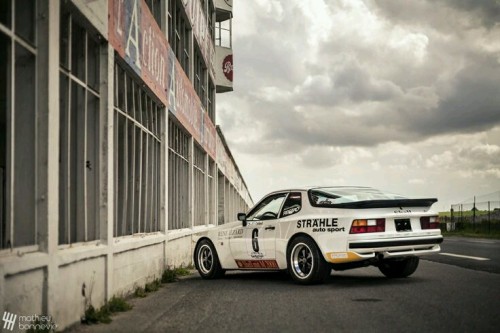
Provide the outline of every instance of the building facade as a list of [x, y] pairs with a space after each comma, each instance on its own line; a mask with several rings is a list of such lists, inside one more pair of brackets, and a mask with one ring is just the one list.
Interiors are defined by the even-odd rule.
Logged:
[[192, 264], [193, 233], [233, 220], [238, 212], [247, 210], [253, 202], [220, 128], [216, 126], [216, 93], [231, 91], [233, 74], [231, 41], [232, 1], [224, 0], [8, 0], [0, 3], [0, 263], [0, 311], [23, 315], [50, 315], [60, 329], [79, 321], [88, 305], [99, 306], [114, 295], [126, 294], [160, 276], [166, 267]]

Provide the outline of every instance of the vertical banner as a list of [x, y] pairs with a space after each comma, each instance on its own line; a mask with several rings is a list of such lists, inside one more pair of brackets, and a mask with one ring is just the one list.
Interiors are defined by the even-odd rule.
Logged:
[[172, 70], [166, 67], [169, 65], [168, 57], [170, 48], [167, 41], [150, 12], [146, 4], [143, 0], [132, 0], [128, 1], [120, 0], [111, 0], [109, 3], [109, 40], [111, 44], [119, 54], [127, 63], [144, 81], [155, 94], [165, 105], [167, 104], [166, 93], [168, 91], [167, 80], [167, 73]]
[[144, 82], [160, 101], [170, 110], [193, 137], [206, 151], [212, 158], [216, 159], [216, 129], [204, 110], [201, 102], [191, 82], [185, 73], [168, 43], [166, 38], [151, 13], [144, 0], [109, 0], [109, 41], [115, 50]]
[[185, 10], [193, 28], [193, 32], [197, 41], [211, 77], [215, 80], [215, 70], [214, 66], [215, 58], [215, 48], [214, 43], [208, 23], [208, 19], [205, 14], [205, 10], [202, 6], [202, 2], [198, 0], [182, 0]]

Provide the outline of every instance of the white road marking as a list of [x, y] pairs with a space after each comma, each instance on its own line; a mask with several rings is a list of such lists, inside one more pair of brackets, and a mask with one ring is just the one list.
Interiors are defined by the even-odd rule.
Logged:
[[488, 258], [477, 257], [471, 256], [462, 255], [450, 253], [440, 253], [438, 254], [448, 256], [455, 257], [469, 259], [481, 261], [486, 261], [491, 260]]

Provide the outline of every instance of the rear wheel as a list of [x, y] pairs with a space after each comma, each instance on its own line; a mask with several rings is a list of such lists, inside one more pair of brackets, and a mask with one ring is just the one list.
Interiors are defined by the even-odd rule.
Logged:
[[292, 241], [289, 246], [287, 252], [287, 257], [288, 271], [294, 281], [301, 284], [307, 284], [322, 283], [330, 275], [331, 267], [327, 264], [313, 240], [304, 236], [299, 236]]
[[224, 275], [225, 271], [221, 267], [216, 251], [212, 243], [204, 238], [198, 245], [195, 252], [195, 265], [201, 277], [205, 279], [211, 279], [218, 278]]
[[419, 257], [411, 257], [403, 259], [397, 259], [385, 260], [380, 263], [378, 267], [381, 272], [387, 277], [392, 278], [402, 278], [407, 277], [414, 273], [418, 267], [419, 261]]

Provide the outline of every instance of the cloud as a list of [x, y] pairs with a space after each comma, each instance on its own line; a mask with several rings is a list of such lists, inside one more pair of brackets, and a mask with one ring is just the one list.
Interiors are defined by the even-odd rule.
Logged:
[[[462, 181], [465, 176], [480, 175], [484, 181], [481, 186], [493, 186], [499, 183], [498, 143], [500, 139], [500, 23], [497, 1], [430, 0], [402, 1], [308, 1], [289, 0], [240, 2], [235, 8], [233, 42], [235, 65], [235, 92], [217, 95], [217, 114], [234, 154], [252, 166], [240, 166], [261, 189], [270, 187], [262, 182], [271, 171], [274, 175], [289, 171], [288, 178], [274, 179], [273, 185], [304, 182], [308, 179], [315, 182], [369, 183], [374, 185], [399, 184], [422, 191], [430, 184], [448, 184], [465, 189], [472, 186], [472, 180]], [[256, 165], [265, 161], [265, 168]]]
[[[487, 50], [479, 46], [476, 40], [496, 42], [493, 38], [500, 32], [500, 25], [472, 30], [456, 31], [440, 24], [434, 13], [451, 15], [451, 24], [462, 27], [477, 19], [489, 5], [475, 6], [473, 12], [467, 11], [465, 3], [454, 5], [444, 1], [436, 5], [423, 1], [412, 3], [409, 9], [396, 2], [333, 2], [314, 1], [310, 8], [297, 1], [289, 1], [285, 7], [278, 2], [261, 1], [255, 4], [260, 10], [253, 9], [255, 33], [246, 32], [241, 38], [235, 31], [234, 37], [236, 82], [235, 87], [239, 96], [239, 103], [246, 103], [249, 109], [248, 122], [261, 131], [253, 140], [242, 140], [239, 148], [249, 153], [266, 154], [301, 151], [311, 145], [338, 146], [375, 146], [385, 142], [417, 142], [433, 135], [487, 130], [500, 123], [500, 95], [496, 92], [500, 83], [500, 47]], [[241, 117], [241, 111], [228, 116]], [[411, 19], [407, 16], [413, 11], [416, 15]], [[230, 125], [236, 120], [227, 119]]]

